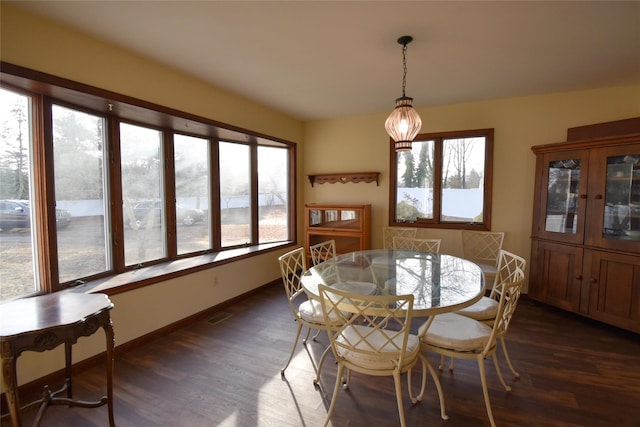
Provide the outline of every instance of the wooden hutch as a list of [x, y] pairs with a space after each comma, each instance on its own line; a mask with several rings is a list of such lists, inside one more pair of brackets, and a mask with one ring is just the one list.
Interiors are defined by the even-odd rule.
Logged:
[[631, 331], [640, 332], [640, 118], [569, 129], [567, 142], [531, 147], [536, 156], [536, 180], [534, 204], [529, 295], [533, 299]]

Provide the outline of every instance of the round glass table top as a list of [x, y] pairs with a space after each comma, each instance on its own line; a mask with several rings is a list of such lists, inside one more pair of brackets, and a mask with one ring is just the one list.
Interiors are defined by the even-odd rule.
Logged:
[[343, 289], [355, 293], [393, 294], [397, 295], [414, 294], [414, 316], [424, 316], [457, 310], [472, 304], [483, 296], [485, 289], [484, 279], [481, 268], [473, 262], [447, 254], [438, 254], [407, 250], [395, 250], [380, 249], [354, 252], [343, 254], [308, 269], [302, 276], [302, 286], [310, 297], [319, 297], [318, 285], [322, 284]]

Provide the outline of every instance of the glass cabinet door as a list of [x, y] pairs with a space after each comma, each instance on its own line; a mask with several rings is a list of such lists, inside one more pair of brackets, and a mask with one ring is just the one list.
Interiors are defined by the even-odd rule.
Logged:
[[591, 153], [590, 166], [591, 170], [589, 188], [589, 215], [587, 222], [589, 229], [585, 243], [591, 245], [618, 250], [640, 251], [640, 144], [631, 144], [604, 148], [595, 150]]
[[546, 193], [542, 195], [541, 206], [543, 210], [540, 234], [549, 238], [578, 243], [582, 241], [586, 200], [586, 182], [588, 159], [583, 152], [565, 152], [561, 153], [552, 153], [545, 156], [542, 173], [542, 178], [546, 184]]
[[604, 217], [602, 234], [606, 239], [640, 240], [640, 153], [607, 157], [604, 209]]

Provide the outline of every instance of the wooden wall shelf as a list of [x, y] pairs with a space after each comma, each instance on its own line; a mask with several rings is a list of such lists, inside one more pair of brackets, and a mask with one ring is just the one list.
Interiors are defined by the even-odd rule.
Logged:
[[323, 174], [307, 175], [312, 186], [317, 183], [318, 184], [330, 183], [333, 184], [338, 182], [341, 183], [349, 183], [347, 182], [357, 183], [361, 182], [370, 183], [375, 181], [377, 186], [379, 185], [378, 179], [380, 172], [362, 172], [360, 173], [345, 173]]

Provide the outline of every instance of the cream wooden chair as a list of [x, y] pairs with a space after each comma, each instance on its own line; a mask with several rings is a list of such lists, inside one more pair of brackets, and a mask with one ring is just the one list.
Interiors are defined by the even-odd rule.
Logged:
[[[498, 311], [499, 303], [505, 283], [515, 282], [524, 276], [526, 264], [526, 260], [521, 257], [507, 251], [501, 249], [500, 253], [495, 283], [493, 289], [488, 297], [483, 297], [477, 303], [456, 312], [456, 313], [485, 323], [489, 326], [493, 326]], [[508, 354], [505, 341], [503, 336], [499, 337], [508, 366], [515, 377], [519, 378], [519, 374], [514, 368]], [[453, 366], [449, 368], [452, 370]]]
[[314, 266], [322, 262], [336, 257], [335, 240], [332, 239], [318, 244], [312, 245], [309, 248], [312, 262]]
[[487, 284], [493, 286], [495, 279], [497, 269], [498, 257], [504, 241], [504, 232], [490, 232], [484, 231], [462, 230], [462, 237], [463, 257], [479, 265], [483, 271], [485, 278]]
[[395, 227], [383, 226], [383, 249], [393, 249], [393, 237], [403, 237], [416, 238], [417, 228], [401, 227]]
[[[320, 332], [328, 330], [328, 326], [323, 315], [319, 300], [308, 299], [301, 285], [301, 276], [303, 272], [307, 270], [305, 250], [302, 247], [291, 251], [283, 255], [278, 258], [283, 282], [290, 307], [297, 325], [296, 337], [294, 341], [290, 356], [281, 371], [281, 375], [284, 376], [285, 372], [293, 357], [303, 327], [307, 327], [307, 332], [306, 337], [302, 340], [305, 346], [309, 337], [311, 329], [319, 331], [313, 338], [315, 340]], [[318, 364], [316, 379], [314, 379], [314, 385], [318, 382], [324, 360], [330, 349], [329, 345], [323, 353]], [[329, 322], [341, 325], [345, 316], [340, 316], [332, 315], [327, 318]]]
[[492, 427], [495, 427], [487, 386], [484, 359], [490, 356], [493, 360], [499, 378], [506, 391], [512, 390], [506, 384], [501, 374], [496, 356], [497, 340], [503, 338], [507, 331], [518, 301], [524, 281], [524, 273], [514, 282], [504, 283], [493, 328], [482, 322], [454, 313], [449, 313], [433, 316], [419, 329], [419, 334], [424, 351], [432, 351], [442, 355], [456, 358], [475, 359], [478, 363], [486, 409]]
[[393, 237], [393, 249], [397, 249], [402, 250], [402, 249], [419, 251], [424, 252], [439, 253], [440, 251], [441, 239], [427, 239], [419, 238], [399, 237], [395, 236], [397, 237]]
[[[380, 376], [393, 376], [400, 421], [400, 426], [405, 426], [405, 421], [402, 397], [401, 375], [408, 371], [408, 387], [411, 400], [414, 404], [421, 400], [424, 394], [426, 382], [426, 371], [429, 370], [435, 381], [441, 405], [441, 417], [447, 419], [444, 407], [444, 399], [437, 375], [420, 349], [420, 342], [417, 336], [410, 333], [414, 295], [389, 296], [356, 294], [320, 285], [319, 289], [322, 311], [326, 321], [342, 316], [342, 325], [338, 326], [338, 322], [332, 322], [329, 332], [330, 343], [338, 363], [338, 368], [333, 395], [324, 426], [328, 424], [335, 407], [345, 368], [349, 369], [344, 387], [348, 388], [352, 371], [367, 375]], [[422, 360], [422, 381], [420, 395], [413, 397], [411, 382], [411, 369]], [[348, 318], [343, 315], [350, 314]]]

